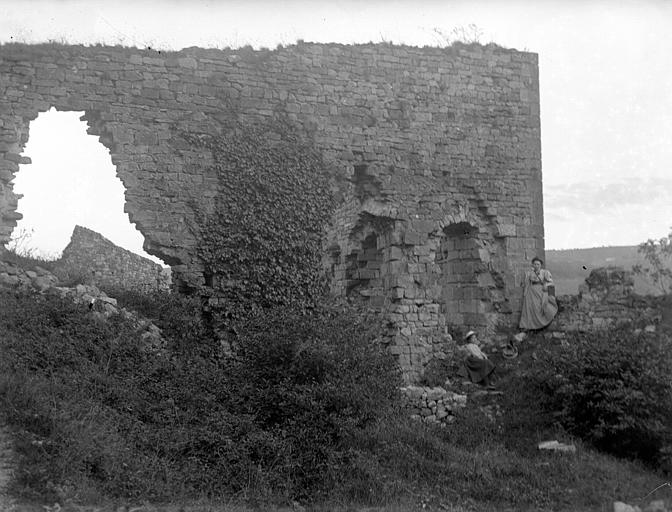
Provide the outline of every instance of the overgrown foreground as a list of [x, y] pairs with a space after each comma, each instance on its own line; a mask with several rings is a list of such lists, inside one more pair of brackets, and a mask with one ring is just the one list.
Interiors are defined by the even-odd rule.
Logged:
[[640, 465], [599, 454], [577, 440], [577, 454], [538, 452], [535, 443], [550, 437], [572, 440], [525, 395], [527, 386], [510, 379], [498, 421], [490, 421], [475, 405], [460, 414], [455, 424], [445, 428], [432, 427], [407, 419], [398, 396], [399, 377], [394, 363], [376, 342], [377, 323], [341, 305], [325, 305], [302, 315], [287, 308], [272, 310], [236, 326], [236, 357], [225, 358], [198, 319], [198, 304], [171, 295], [117, 297], [158, 323], [170, 345], [164, 353], [145, 352], [133, 322], [117, 316], [103, 321], [83, 307], [58, 298], [0, 289], [0, 406], [15, 434], [19, 465], [12, 491], [23, 498], [50, 503], [86, 503], [235, 502], [268, 510], [295, 502], [319, 510], [356, 510], [367, 505], [392, 510], [600, 510], [615, 499], [634, 503], [666, 480]]

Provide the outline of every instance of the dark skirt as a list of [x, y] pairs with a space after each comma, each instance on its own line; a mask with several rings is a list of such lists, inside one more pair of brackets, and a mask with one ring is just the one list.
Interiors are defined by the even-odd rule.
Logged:
[[466, 376], [474, 383], [479, 383], [485, 379], [494, 371], [495, 367], [493, 363], [488, 359], [482, 359], [472, 356], [468, 356], [464, 363], [464, 368], [466, 372]]

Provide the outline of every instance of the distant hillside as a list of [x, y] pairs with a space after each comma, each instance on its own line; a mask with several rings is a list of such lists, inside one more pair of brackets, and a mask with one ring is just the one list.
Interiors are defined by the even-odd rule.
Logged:
[[[637, 253], [638, 246], [617, 246], [615, 247], [604, 247], [581, 249], [555, 250], [547, 250], [545, 267], [551, 271], [556, 285], [556, 291], [558, 295], [578, 293], [578, 286], [583, 283], [585, 279], [593, 269], [606, 266], [619, 266], [629, 270], [636, 263], [645, 264], [644, 259]], [[635, 276], [635, 291], [640, 294], [657, 293], [656, 289], [639, 276]]]

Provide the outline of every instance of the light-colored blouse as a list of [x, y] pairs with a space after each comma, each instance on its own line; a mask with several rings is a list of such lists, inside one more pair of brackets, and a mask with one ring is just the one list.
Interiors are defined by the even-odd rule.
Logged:
[[479, 346], [473, 343], [469, 343], [460, 347], [460, 348], [465, 358], [466, 357], [472, 356], [480, 359], [487, 359], [486, 354], [482, 352]]
[[539, 274], [533, 270], [526, 272], [525, 285], [530, 284], [541, 284], [542, 286], [546, 286], [554, 284], [550, 271], [544, 269], [540, 269]]

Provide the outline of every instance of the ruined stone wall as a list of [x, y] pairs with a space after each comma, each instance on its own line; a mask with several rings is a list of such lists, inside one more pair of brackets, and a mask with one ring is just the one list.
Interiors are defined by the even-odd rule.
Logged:
[[630, 325], [641, 328], [655, 329], [662, 324], [672, 329], [672, 297], [639, 295], [634, 292], [634, 281], [632, 272], [619, 267], [605, 267], [592, 270], [585, 283], [580, 286], [578, 295], [572, 296], [567, 295], [558, 297], [559, 313], [547, 329], [546, 336], [561, 339], [565, 337], [565, 333], [573, 331], [588, 332], [623, 325]]
[[145, 291], [169, 290], [170, 284], [170, 271], [152, 261], [120, 247], [96, 232], [80, 226], [75, 226], [70, 242], [66, 247], [54, 271], [62, 280], [77, 279], [98, 286], [108, 286]]
[[[198, 257], [200, 218], [211, 210], [220, 191], [212, 153], [187, 143], [183, 134], [216, 134], [234, 124], [283, 116], [310, 134], [329, 171], [340, 179], [342, 200], [325, 242], [325, 265], [337, 293], [360, 297], [388, 314], [391, 344], [409, 380], [414, 380], [437, 351], [444, 351], [442, 335], [450, 325], [467, 325], [485, 333], [516, 322], [521, 298], [519, 283], [532, 255], [543, 255], [543, 223], [537, 55], [488, 45], [455, 45], [445, 49], [373, 45], [300, 44], [271, 51], [189, 49], [172, 53], [104, 46], [6, 45], [0, 47], [0, 242], [6, 241], [19, 215], [11, 181], [20, 163], [30, 162], [22, 153], [31, 120], [47, 109], [83, 111], [90, 130], [107, 147], [126, 190], [126, 211], [146, 239], [146, 250], [172, 266], [174, 283], [182, 290], [197, 292], [206, 286], [203, 263]], [[217, 290], [209, 296], [216, 302]]]

